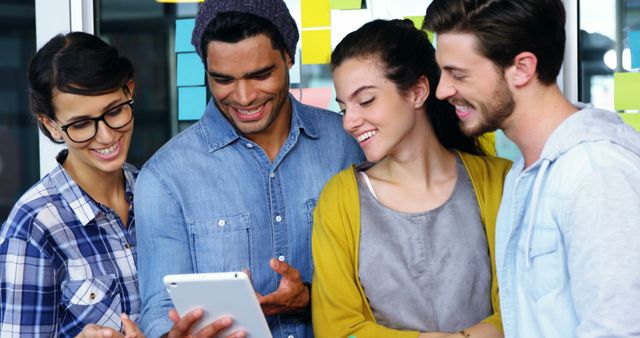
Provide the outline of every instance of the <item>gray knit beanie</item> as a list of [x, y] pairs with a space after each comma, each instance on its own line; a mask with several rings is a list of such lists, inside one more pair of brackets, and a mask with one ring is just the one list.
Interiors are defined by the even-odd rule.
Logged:
[[206, 56], [202, 55], [201, 45], [202, 36], [206, 28], [209, 24], [219, 13], [233, 11], [247, 13], [262, 17], [270, 21], [277, 29], [282, 36], [285, 43], [286, 50], [294, 63], [296, 47], [299, 37], [297, 26], [286, 5], [282, 0], [205, 0], [198, 12], [196, 19], [191, 41], [204, 64], [206, 65]]

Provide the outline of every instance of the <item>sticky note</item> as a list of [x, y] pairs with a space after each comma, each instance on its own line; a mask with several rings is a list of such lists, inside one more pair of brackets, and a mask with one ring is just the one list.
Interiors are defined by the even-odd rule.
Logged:
[[[422, 29], [422, 25], [424, 21], [424, 16], [405, 16], [404, 19], [408, 19], [414, 22], [415, 27], [418, 29]], [[434, 33], [430, 31], [425, 30], [427, 33], [429, 41], [433, 43], [434, 39]]]
[[302, 64], [325, 64], [329, 63], [331, 51], [331, 33], [329, 29], [324, 30], [302, 30]]
[[195, 86], [204, 85], [205, 76], [204, 67], [198, 55], [195, 53], [181, 53], [177, 54], [177, 86]]
[[327, 27], [331, 25], [330, 8], [330, 0], [301, 0], [301, 8], [302, 24], [302, 28], [317, 27]]
[[176, 20], [175, 41], [175, 52], [195, 52], [195, 48], [191, 43], [192, 30], [193, 31], [195, 24], [195, 19], [180, 19]]
[[330, 0], [330, 9], [346, 10], [361, 9], [362, 0]]
[[636, 131], [640, 132], [640, 113], [621, 113], [619, 114], [624, 121], [626, 123], [633, 127]]
[[331, 33], [331, 37], [332, 51], [336, 47], [339, 42], [348, 34], [356, 30], [366, 23], [372, 20], [372, 15], [370, 10], [364, 9], [357, 10], [332, 10], [331, 13], [332, 22]]
[[640, 110], [640, 73], [636, 72], [629, 72], [625, 73], [614, 73], [614, 104], [615, 110]]
[[631, 59], [631, 68], [640, 68], [640, 31], [631, 31], [628, 35], [628, 44], [630, 49]]
[[293, 96], [301, 102], [305, 104], [325, 109], [329, 107], [332, 96], [333, 98], [332, 87], [327, 87], [325, 88], [303, 88], [291, 89], [290, 92]]
[[495, 143], [496, 153], [498, 157], [505, 158], [510, 160], [515, 163], [521, 156], [521, 152], [515, 143], [508, 139], [502, 130], [495, 130]]
[[178, 120], [198, 120], [203, 114], [206, 107], [206, 86], [200, 86], [196, 87], [178, 87]]

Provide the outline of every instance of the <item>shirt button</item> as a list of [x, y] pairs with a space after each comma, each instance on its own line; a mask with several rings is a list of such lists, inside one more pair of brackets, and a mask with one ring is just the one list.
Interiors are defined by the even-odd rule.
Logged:
[[126, 249], [130, 249], [131, 247], [130, 243], [125, 243], [124, 246]]
[[279, 261], [281, 262], [285, 261], [285, 257], [284, 255], [280, 255], [278, 258]]
[[295, 338], [295, 336], [294, 335], [290, 335], [286, 338]]
[[95, 293], [91, 293], [89, 297], [92, 301], [93, 300], [96, 298], [96, 294]]
[[273, 172], [271, 172], [269, 176], [272, 178], [275, 177], [275, 173]]
[[222, 227], [226, 225], [226, 224], [225, 220], [222, 219], [218, 221], [218, 226]]
[[275, 218], [276, 222], [278, 222], [278, 223], [282, 221], [282, 217], [279, 215], [278, 214]]
[[247, 143], [246, 146], [248, 148], [253, 148], [253, 144], [249, 143]]

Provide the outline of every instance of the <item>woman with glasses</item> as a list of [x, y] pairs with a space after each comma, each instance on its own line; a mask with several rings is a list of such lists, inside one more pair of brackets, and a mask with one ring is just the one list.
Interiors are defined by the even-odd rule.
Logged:
[[133, 189], [137, 170], [125, 162], [132, 137], [134, 115], [133, 106], [134, 83], [132, 63], [99, 38], [85, 33], [76, 32], [51, 38], [33, 57], [29, 69], [31, 108], [37, 119], [41, 132], [54, 142], [66, 144], [66, 148], [56, 156], [58, 165], [21, 197], [0, 229], [0, 337], [40, 336], [53, 337], [137, 337], [143, 337], [135, 324], [140, 312], [136, 259], [133, 206]]

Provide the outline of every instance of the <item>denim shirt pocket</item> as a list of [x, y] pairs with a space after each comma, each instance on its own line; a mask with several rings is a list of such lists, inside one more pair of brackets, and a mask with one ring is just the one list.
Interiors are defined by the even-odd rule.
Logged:
[[312, 237], [312, 230], [314, 219], [314, 212], [317, 202], [317, 198], [311, 198], [305, 201], [307, 219], [307, 227], [306, 232], [308, 245], [307, 246], [308, 253], [310, 260], [311, 272], [314, 268], [314, 264], [313, 260], [311, 243]]
[[559, 231], [555, 228], [536, 226], [533, 235], [530, 252], [531, 265], [525, 274], [525, 282], [534, 299], [538, 300], [548, 294], [562, 285], [563, 276], [562, 267], [563, 254], [559, 244], [560, 238]]
[[198, 273], [212, 272], [240, 271], [244, 268], [251, 269], [250, 234], [251, 230], [250, 227], [251, 223], [249, 213], [243, 213], [237, 215], [216, 217], [213, 219], [205, 221], [196, 221], [190, 224], [191, 230], [191, 238], [194, 250], [194, 254], [196, 270]]
[[113, 328], [117, 330], [120, 330], [121, 298], [119, 289], [118, 278], [114, 275], [110, 274], [108, 275], [96, 276], [82, 280], [66, 280], [61, 283], [62, 293], [62, 301], [66, 311], [70, 312], [80, 323], [85, 324], [94, 323], [99, 325]]

